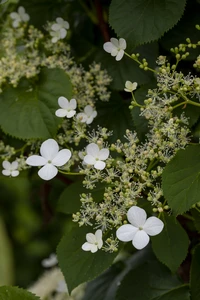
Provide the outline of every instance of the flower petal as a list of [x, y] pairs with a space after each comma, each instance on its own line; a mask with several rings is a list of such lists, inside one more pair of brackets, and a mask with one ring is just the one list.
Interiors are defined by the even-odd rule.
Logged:
[[50, 180], [56, 176], [58, 172], [58, 169], [54, 166], [53, 165], [48, 163], [49, 164], [47, 164], [41, 168], [38, 172], [38, 174], [42, 179], [46, 180]]
[[94, 165], [94, 167], [98, 170], [103, 170], [104, 169], [106, 165], [105, 162], [101, 161], [96, 161]]
[[88, 105], [84, 108], [84, 111], [87, 116], [91, 116], [92, 112], [93, 114], [93, 110], [92, 106]]
[[93, 122], [94, 118], [93, 116], [89, 116], [91, 117], [87, 117], [85, 123], [89, 125], [90, 124]]
[[102, 230], [98, 229], [95, 233], [95, 235], [97, 242], [98, 246], [97, 244], [99, 250], [100, 249], [101, 249], [103, 245], [102, 234]]
[[10, 176], [11, 175], [11, 171], [9, 170], [2, 170], [2, 174], [5, 176]]
[[47, 163], [47, 159], [38, 155], [33, 155], [29, 157], [26, 160], [26, 164], [27, 164], [31, 166], [42, 166], [46, 164]]
[[98, 251], [98, 249], [97, 245], [93, 244], [92, 244], [91, 248], [91, 252], [94, 253]]
[[115, 61], [117, 61], [121, 60], [124, 55], [124, 50], [120, 50], [117, 55], [115, 59], [117, 60]]
[[139, 229], [129, 224], [125, 224], [127, 225], [121, 225], [123, 226], [119, 227], [116, 233], [117, 238], [121, 241], [126, 242], [133, 240], [134, 237], [138, 230]]
[[87, 251], [91, 251], [92, 244], [91, 244], [87, 242], [85, 242], [82, 246], [82, 250]]
[[130, 90], [132, 90], [132, 82], [130, 81], [126, 81], [125, 83], [125, 87]]
[[13, 161], [11, 164], [11, 168], [12, 170], [16, 170], [18, 167], [18, 162], [17, 161]]
[[61, 166], [62, 166], [68, 162], [68, 161], [71, 157], [71, 151], [67, 149], [62, 149], [62, 151], [61, 149], [52, 161], [52, 164], [58, 167]]
[[97, 144], [93, 143], [89, 144], [86, 148], [86, 150], [87, 154], [88, 154], [96, 158], [97, 158], [97, 156], [99, 152], [99, 148]]
[[76, 113], [76, 111], [74, 110], [69, 110], [71, 111], [66, 111], [66, 117], [69, 118], [73, 117]]
[[143, 230], [139, 230], [135, 235], [132, 241], [133, 246], [137, 249], [140, 250], [144, 248], [149, 242], [149, 237], [145, 231]]
[[104, 148], [100, 150], [98, 156], [99, 159], [102, 160], [106, 160], [108, 158], [109, 154], [109, 150], [105, 148]]
[[58, 117], [65, 117], [67, 115], [67, 111], [66, 110], [61, 108], [61, 109], [56, 110], [55, 115]]
[[10, 12], [10, 17], [13, 19], [19, 19], [20, 18], [18, 13], [16, 12], [12, 12], [11, 14]]
[[63, 39], [66, 37], [67, 33], [66, 29], [65, 28], [61, 28], [60, 31], [60, 38]]
[[25, 8], [22, 6], [21, 5], [18, 9], [18, 13], [21, 15], [25, 14]]
[[62, 96], [58, 98], [58, 103], [60, 107], [64, 109], [68, 109], [69, 105], [69, 103], [68, 99]]
[[11, 169], [11, 165], [9, 161], [3, 161], [2, 165], [4, 169], [9, 170]]
[[14, 177], [18, 176], [19, 175], [19, 171], [17, 170], [13, 170], [15, 171], [11, 171], [11, 176]]
[[71, 99], [69, 103], [69, 109], [74, 110], [75, 110], [77, 106], [77, 102], [76, 99]]
[[126, 48], [126, 40], [122, 38], [120, 38], [119, 41], [119, 48], [125, 50]]
[[57, 154], [59, 150], [59, 147], [57, 143], [54, 139], [49, 139], [42, 143], [42, 144], [40, 148], [40, 152], [42, 156], [48, 160], [52, 160]]
[[105, 44], [104, 42], [103, 48], [107, 53], [111, 53], [113, 49], [114, 48], [112, 43], [110, 42], [106, 42]]
[[86, 235], [86, 239], [88, 243], [95, 244], [96, 242], [96, 236], [92, 233], [87, 233]]
[[128, 210], [127, 215], [128, 220], [133, 226], [138, 227], [138, 228], [143, 226], [145, 223], [147, 215], [146, 214], [145, 210], [139, 207], [135, 206], [132, 207]]
[[87, 119], [87, 117], [85, 113], [78, 113], [76, 116], [76, 117], [81, 123], [85, 123]]
[[93, 165], [96, 163], [96, 159], [92, 156], [91, 155], [87, 155], [83, 157], [85, 158], [83, 159], [86, 164]]
[[153, 236], [157, 235], [158, 234], [163, 230], [164, 224], [161, 220], [156, 217], [149, 217], [146, 221], [143, 227], [144, 230], [148, 235]]
[[113, 48], [113, 50], [111, 52], [111, 56], [117, 56], [117, 55], [119, 51], [117, 48]]
[[110, 40], [113, 45], [117, 48], [119, 48], [119, 43], [118, 39], [114, 38], [111, 38]]

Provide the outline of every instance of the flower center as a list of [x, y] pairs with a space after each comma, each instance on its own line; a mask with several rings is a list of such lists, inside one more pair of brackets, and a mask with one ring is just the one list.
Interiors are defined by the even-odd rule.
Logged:
[[143, 230], [143, 229], [140, 225], [139, 230]]
[[51, 164], [52, 163], [51, 160], [48, 160], [48, 163]]

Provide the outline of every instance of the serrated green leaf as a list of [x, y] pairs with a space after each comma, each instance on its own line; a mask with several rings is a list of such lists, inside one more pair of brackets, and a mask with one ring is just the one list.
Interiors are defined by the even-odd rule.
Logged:
[[57, 211], [68, 214], [76, 213], [80, 208], [81, 204], [80, 199], [80, 194], [85, 193], [87, 194], [90, 193], [95, 202], [99, 202], [103, 199], [103, 195], [105, 190], [105, 184], [100, 184], [102, 183], [97, 184], [95, 188], [93, 190], [89, 190], [83, 187], [82, 181], [78, 181], [78, 182], [73, 183], [63, 191], [58, 201], [57, 210]]
[[161, 37], [164, 33], [173, 27], [180, 19], [184, 11], [186, 0], [181, 1], [179, 0], [165, 0], [161, 1], [147, 0], [112, 0], [110, 7], [110, 13], [109, 22], [111, 26], [115, 31], [119, 37], [126, 39], [127, 42], [132, 51], [135, 46], [146, 43], [156, 40]]
[[192, 300], [199, 300], [200, 298], [200, 287], [199, 283], [200, 273], [200, 267], [199, 269], [200, 263], [200, 245], [198, 245], [195, 249], [195, 251], [193, 255], [191, 267], [190, 272], [190, 284]]
[[13, 280], [14, 273], [13, 266], [13, 255], [10, 242], [8, 236], [6, 232], [6, 227], [5, 229], [4, 223], [2, 218], [0, 218], [0, 286], [3, 285], [7, 285], [12, 284]]
[[61, 119], [55, 116], [55, 111], [59, 108], [58, 103], [58, 97], [63, 96], [70, 98], [72, 95], [72, 87], [68, 76], [62, 69], [45, 69], [40, 72], [38, 86], [32, 86], [27, 81], [23, 81], [17, 88], [8, 87], [0, 96], [0, 125], [3, 131], [8, 134], [21, 139], [38, 138], [44, 139], [49, 137], [53, 137], [56, 133], [58, 125], [61, 121]]
[[132, 270], [125, 276], [120, 285], [119, 288], [116, 299], [119, 300], [131, 300], [135, 299], [140, 300], [152, 300], [156, 297], [163, 295], [175, 287], [180, 285], [180, 283], [176, 276], [171, 274], [171, 273], [167, 268], [157, 261], [148, 261], [137, 268]]
[[162, 177], [162, 186], [164, 195], [170, 206], [175, 213], [180, 214], [190, 209], [192, 205], [199, 201], [200, 187], [200, 145], [192, 145], [183, 150], [179, 150], [175, 156], [168, 164], [165, 168]]
[[86, 234], [90, 232], [96, 232], [90, 227], [80, 227], [80, 228], [76, 226], [70, 231], [65, 235], [59, 244], [57, 249], [58, 261], [65, 278], [68, 287], [70, 292], [81, 283], [89, 281], [93, 279], [109, 267], [112, 263], [117, 254], [118, 253], [107, 253], [101, 249], [94, 253], [83, 251], [81, 247], [86, 240]]
[[187, 285], [184, 285], [173, 289], [161, 296], [153, 299], [151, 300], [170, 300], [190, 300], [190, 294], [189, 289]]
[[29, 292], [20, 288], [11, 286], [4, 286], [0, 287], [0, 300], [40, 300], [40, 298]]
[[194, 219], [194, 225], [197, 231], [200, 233], [200, 212], [195, 209], [192, 209], [191, 212], [192, 216]]
[[188, 237], [186, 233], [174, 216], [169, 216], [163, 212], [162, 217], [164, 223], [164, 227], [161, 233], [157, 236], [151, 237], [152, 243], [152, 248], [157, 258], [169, 268], [173, 272], [175, 272], [185, 258], [186, 257], [189, 243]]

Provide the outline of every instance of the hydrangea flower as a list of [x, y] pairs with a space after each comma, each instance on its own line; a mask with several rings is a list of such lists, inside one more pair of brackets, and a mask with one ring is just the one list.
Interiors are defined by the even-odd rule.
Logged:
[[111, 56], [116, 57], [114, 58], [118, 61], [121, 60], [124, 54], [124, 50], [126, 49], [126, 43], [125, 39], [121, 38], [119, 40], [115, 38], [111, 38], [109, 42], [104, 43], [103, 47], [105, 51], [111, 54]]
[[4, 169], [3, 171], [2, 169], [2, 174], [6, 176], [10, 176], [15, 177], [19, 175], [19, 171], [17, 170], [18, 168], [18, 163], [17, 161], [13, 161], [11, 164], [9, 161], [3, 161], [2, 165]]
[[93, 143], [91, 143], [86, 147], [86, 151], [87, 155], [85, 156], [83, 161], [87, 164], [92, 165], [98, 170], [102, 170], [104, 169], [106, 165], [104, 161], [105, 160], [108, 158], [109, 154], [109, 150], [105, 148], [104, 148], [100, 150], [97, 144]]
[[125, 86], [124, 90], [127, 92], [134, 92], [132, 91], [136, 90], [138, 84], [135, 82], [131, 83], [133, 82], [127, 81], [125, 82]]
[[51, 27], [52, 31], [50, 33], [51, 36], [53, 37], [51, 41], [53, 42], [51, 43], [56, 43], [58, 40], [63, 39], [65, 38], [67, 34], [67, 30], [65, 29], [69, 29], [69, 23], [61, 18], [62, 17], [58, 17], [57, 19], [56, 17], [56, 23], [54, 23]]
[[62, 109], [55, 110], [57, 111], [55, 113], [57, 117], [65, 117], [69, 118], [73, 117], [76, 113], [76, 111], [77, 103], [75, 99], [71, 99], [69, 102], [68, 99], [62, 96], [58, 98], [58, 103], [61, 108]]
[[93, 253], [97, 252], [99, 248], [100, 249], [101, 249], [103, 245], [102, 234], [102, 230], [98, 229], [95, 233], [96, 234], [90, 233], [88, 233], [87, 232], [86, 237], [87, 242], [86, 242], [82, 245], [82, 249], [85, 251], [91, 251]]
[[57, 143], [54, 139], [49, 139], [45, 141], [41, 144], [40, 150], [41, 156], [37, 155], [33, 155], [27, 158], [26, 163], [31, 166], [43, 166], [38, 172], [38, 174], [41, 178], [45, 180], [49, 180], [53, 178], [57, 175], [58, 171], [57, 167], [63, 166], [63, 165], [67, 163], [71, 156], [71, 151], [67, 149], [63, 149], [59, 151], [59, 147]]
[[23, 22], [28, 22], [30, 18], [30, 17], [25, 11], [24, 7], [20, 6], [18, 9], [18, 12], [12, 12], [10, 15], [11, 19], [13, 19], [12, 26], [15, 28], [19, 27], [20, 23]]
[[154, 236], [160, 233], [163, 229], [164, 225], [162, 221], [156, 217], [149, 217], [147, 220], [147, 216], [145, 210], [139, 207], [135, 206], [133, 206], [128, 210], [127, 214], [127, 218], [128, 220], [131, 224], [122, 225], [116, 232], [117, 238], [121, 241], [125, 242], [132, 241], [133, 246], [137, 249], [139, 250], [145, 247], [149, 242], [149, 236]]
[[92, 106], [88, 105], [84, 108], [84, 112], [82, 113], [78, 113], [76, 117], [78, 118], [81, 123], [91, 124], [96, 116], [97, 116], [97, 112], [94, 110]]
[[57, 257], [55, 253], [51, 253], [49, 257], [42, 260], [42, 266], [46, 268], [52, 267], [56, 265], [58, 262]]

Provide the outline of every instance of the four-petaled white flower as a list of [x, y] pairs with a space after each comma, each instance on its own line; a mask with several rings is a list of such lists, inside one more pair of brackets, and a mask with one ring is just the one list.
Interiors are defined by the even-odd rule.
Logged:
[[121, 60], [124, 54], [124, 50], [126, 49], [126, 43], [125, 39], [121, 38], [119, 40], [115, 38], [111, 38], [109, 42], [104, 43], [103, 47], [105, 51], [111, 54], [111, 56], [116, 57], [114, 58], [118, 61]]
[[38, 174], [41, 178], [45, 180], [49, 180], [53, 178], [57, 175], [58, 171], [57, 167], [63, 166], [63, 165], [67, 163], [71, 156], [71, 151], [67, 149], [63, 149], [59, 151], [59, 147], [57, 143], [54, 139], [49, 139], [42, 143], [40, 150], [41, 156], [37, 155], [33, 155], [27, 158], [26, 163], [31, 166], [43, 166], [38, 172]]
[[131, 224], [122, 225], [116, 232], [117, 238], [121, 241], [125, 242], [132, 241], [133, 246], [137, 249], [139, 250], [145, 247], [149, 242], [149, 236], [154, 236], [160, 233], [163, 229], [164, 225], [162, 221], [156, 217], [149, 217], [147, 220], [147, 216], [145, 210], [139, 207], [135, 206], [133, 206], [128, 210], [127, 214], [127, 218], [128, 220]]
[[65, 29], [69, 29], [69, 23], [61, 18], [59, 17], [57, 18], [56, 19], [56, 23], [55, 23], [51, 26], [52, 32], [51, 30], [50, 34], [52, 37], [52, 43], [56, 43], [58, 40], [63, 39], [65, 38], [67, 34], [67, 30]]
[[30, 17], [25, 11], [24, 7], [20, 6], [18, 9], [18, 13], [16, 12], [12, 12], [10, 15], [11, 19], [15, 20], [12, 22], [12, 26], [15, 28], [19, 27], [20, 23], [23, 22], [28, 22], [30, 18]]
[[68, 99], [62, 96], [58, 98], [58, 103], [61, 108], [61, 109], [56, 110], [55, 114], [56, 114], [57, 117], [65, 117], [69, 118], [73, 117], [76, 113], [76, 111], [77, 103], [75, 99], [71, 99], [69, 102]]
[[131, 92], [135, 90], [136, 90], [138, 84], [135, 82], [131, 83], [133, 82], [127, 81], [125, 83], [125, 88], [123, 89], [127, 92]]
[[76, 117], [78, 118], [81, 123], [91, 124], [92, 123], [94, 118], [97, 116], [97, 112], [94, 110], [92, 106], [88, 105], [84, 108], [84, 112], [82, 113], [78, 113]]
[[18, 162], [16, 161], [14, 161], [11, 163], [7, 161], [3, 161], [2, 165], [4, 169], [3, 171], [2, 169], [2, 174], [6, 176], [10, 176], [15, 177], [19, 175], [19, 171], [17, 170], [18, 168]]
[[94, 167], [98, 170], [102, 170], [104, 169], [106, 165], [104, 161], [105, 160], [108, 158], [109, 154], [109, 150], [105, 148], [104, 148], [100, 150], [97, 144], [93, 143], [91, 143], [86, 147], [86, 151], [87, 155], [85, 156], [84, 157], [84, 161], [85, 163], [90, 165], [94, 165]]
[[85, 251], [91, 251], [93, 253], [97, 252], [99, 248], [100, 249], [101, 249], [103, 245], [102, 234], [102, 230], [98, 229], [95, 233], [96, 234], [90, 233], [88, 233], [87, 232], [86, 237], [87, 242], [86, 242], [82, 245], [82, 249]]
[[56, 265], [57, 265], [58, 262], [57, 257], [55, 253], [51, 253], [49, 257], [42, 260], [42, 266], [46, 268], [52, 267]]

